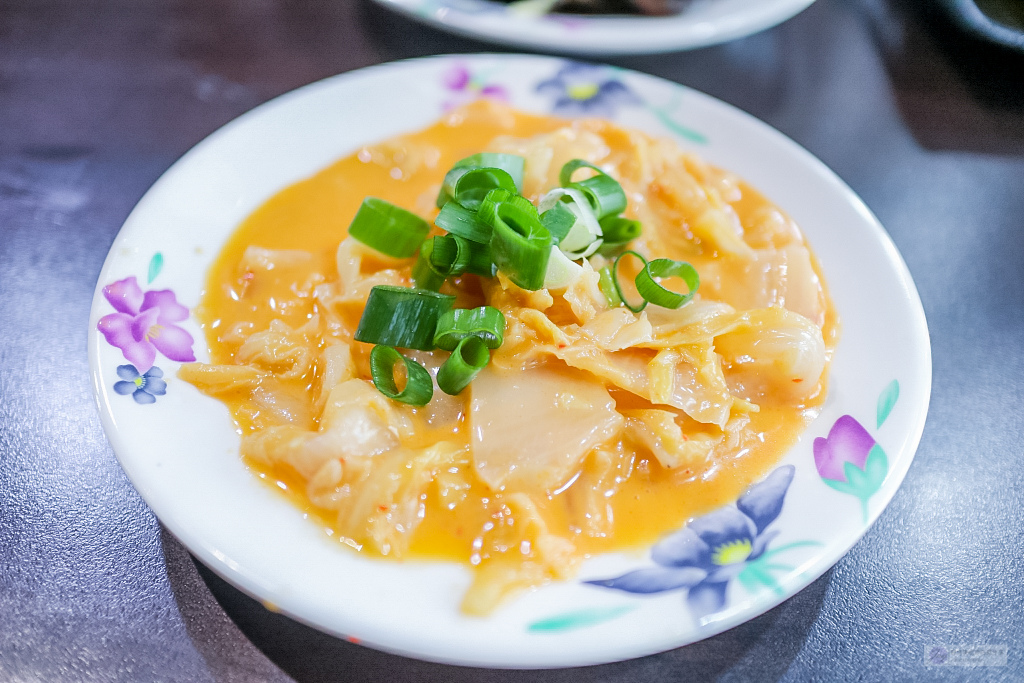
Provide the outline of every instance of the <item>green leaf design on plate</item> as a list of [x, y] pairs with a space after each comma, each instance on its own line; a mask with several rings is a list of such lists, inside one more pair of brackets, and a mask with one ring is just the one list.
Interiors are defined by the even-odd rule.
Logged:
[[886, 420], [898, 399], [900, 390], [898, 381], [894, 379], [885, 389], [879, 397], [877, 404], [877, 421], [876, 428], [880, 428]]
[[771, 590], [780, 595], [785, 593], [774, 574], [784, 574], [792, 571], [795, 566], [769, 561], [772, 557], [795, 548], [821, 546], [821, 542], [813, 541], [800, 541], [787, 544], [766, 552], [756, 559], [747, 563], [737, 577], [741, 583], [748, 592], [754, 593], [762, 586]]
[[868, 501], [879, 489], [888, 471], [888, 461], [885, 453], [881, 446], [876, 443], [869, 452], [865, 461], [863, 469], [858, 468], [853, 462], [846, 462], [843, 468], [847, 481], [843, 482], [823, 479], [826, 484], [838, 491], [855, 496], [860, 499], [864, 521], [868, 519]]
[[161, 252], [156, 252], [151, 259], [148, 267], [147, 284], [151, 284], [161, 271], [164, 264], [164, 259]]
[[570, 612], [539, 620], [529, 625], [527, 631], [537, 633], [552, 633], [590, 626], [610, 620], [636, 609], [638, 604], [598, 608], [591, 608]]

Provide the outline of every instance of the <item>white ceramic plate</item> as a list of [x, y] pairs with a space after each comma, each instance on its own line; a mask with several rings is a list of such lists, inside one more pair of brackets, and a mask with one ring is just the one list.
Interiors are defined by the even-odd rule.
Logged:
[[439, 28], [478, 39], [525, 48], [565, 54], [600, 55], [647, 54], [691, 49], [717, 44], [759, 32], [787, 20], [809, 6], [815, 0], [696, 0], [680, 14], [662, 17], [615, 15], [581, 15], [561, 14], [529, 15], [492, 0], [376, 0], [381, 4]]
[[[109, 253], [97, 286], [90, 319], [90, 365], [105, 430], [126, 473], [161, 521], [199, 559], [239, 588], [303, 622], [366, 645], [425, 659], [486, 666], [549, 667], [607, 662], [666, 650], [719, 633], [771, 608], [810, 583], [845, 554], [889, 502], [907, 471], [923, 429], [931, 383], [930, 347], [922, 307], [907, 269], [883, 228], [847, 186], [805, 150], [756, 119], [703, 94], [642, 74], [539, 57], [480, 55], [438, 57], [371, 67], [316, 83], [267, 103], [219, 130], [183, 157], [152, 187], [129, 217]], [[586, 562], [577, 579], [526, 592], [488, 618], [465, 618], [457, 608], [470, 574], [457, 564], [375, 561], [346, 550], [246, 469], [238, 456], [239, 440], [226, 407], [174, 377], [181, 358], [208, 358], [203, 336], [187, 311], [199, 302], [206, 271], [236, 225], [272, 194], [364, 144], [425, 127], [449, 107], [484, 93], [533, 112], [596, 113], [657, 135], [672, 137], [712, 162], [740, 174], [783, 207], [804, 229], [821, 262], [844, 327], [831, 371], [830, 393], [821, 415], [773, 473], [742, 500], [689, 526], [714, 543], [750, 544], [751, 553], [711, 556], [718, 546], [693, 554], [655, 553], [669, 567], [656, 564], [649, 552], [603, 555]], [[627, 574], [674, 576], [676, 589], [647, 595], [586, 583]], [[161, 332], [151, 341], [135, 342], [131, 329]], [[153, 361], [163, 376], [137, 377], [145, 363]], [[642, 581], [626, 579], [615, 585], [643, 591]]]

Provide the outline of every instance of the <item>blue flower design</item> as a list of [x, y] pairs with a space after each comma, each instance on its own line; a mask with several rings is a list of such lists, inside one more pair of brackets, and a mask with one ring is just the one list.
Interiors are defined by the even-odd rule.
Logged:
[[780, 514], [786, 493], [793, 479], [795, 468], [791, 465], [784, 465], [773, 472], [763, 481], [750, 487], [734, 506], [725, 507], [693, 520], [685, 527], [661, 540], [652, 550], [652, 559], [658, 566], [636, 570], [612, 579], [586, 581], [590, 584], [634, 593], [647, 594], [679, 589], [688, 589], [687, 602], [694, 617], [698, 620], [722, 609], [726, 602], [726, 590], [730, 580], [737, 578], [748, 587], [761, 583], [779, 590], [770, 572], [791, 567], [767, 563], [769, 556], [805, 543], [793, 543], [766, 554], [767, 547], [779, 532], [766, 529]]
[[156, 400], [155, 396], [163, 396], [166, 392], [166, 382], [162, 379], [163, 371], [154, 365], [142, 375], [133, 364], [119, 365], [116, 371], [121, 380], [115, 383], [113, 387], [116, 393], [123, 395], [131, 394], [134, 400], [140, 404], [153, 404]]
[[539, 83], [536, 88], [537, 92], [554, 97], [553, 112], [567, 116], [584, 115], [594, 115], [609, 118], [614, 117], [617, 107], [628, 104], [637, 105], [643, 104], [639, 97], [617, 79], [609, 77], [610, 69], [604, 66], [575, 62], [568, 62], [550, 79]]

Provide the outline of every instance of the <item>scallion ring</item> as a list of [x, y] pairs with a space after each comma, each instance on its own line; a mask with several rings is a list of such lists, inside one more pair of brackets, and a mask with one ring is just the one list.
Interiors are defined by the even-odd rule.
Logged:
[[559, 239], [558, 248], [572, 259], [578, 259], [593, 252], [597, 248], [592, 246], [594, 242], [602, 238], [602, 230], [588, 199], [582, 191], [574, 188], [555, 188], [544, 195], [539, 201], [538, 208], [545, 216], [557, 206], [569, 211], [575, 219], [566, 234]]
[[490, 305], [471, 309], [453, 309], [447, 312], [439, 319], [434, 339], [435, 346], [451, 352], [465, 337], [478, 336], [489, 349], [499, 348], [503, 342], [506, 323], [504, 316], [500, 310]]
[[633, 256], [641, 260], [644, 264], [644, 270], [646, 270], [647, 260], [640, 254], [634, 251], [625, 251], [616, 258], [612, 265], [610, 270], [612, 282], [616, 293], [624, 306], [633, 312], [638, 313], [644, 309], [648, 303], [647, 299], [642, 298], [640, 303], [634, 305], [628, 300], [621, 287], [618, 274], [619, 265], [623, 258], [627, 256]]
[[494, 264], [518, 286], [530, 290], [537, 290], [543, 287], [552, 241], [551, 234], [540, 221], [536, 208], [530, 201], [518, 195], [510, 195], [496, 203], [495, 198], [500, 196], [492, 192], [481, 206], [480, 217], [492, 227], [491, 252]]
[[433, 244], [429, 262], [431, 266], [438, 275], [445, 277], [458, 275], [466, 271], [470, 261], [471, 255], [468, 241], [452, 236], [436, 236], [430, 239]]
[[[437, 205], [440, 209], [448, 201], [456, 198], [456, 188], [461, 178], [474, 169], [497, 169], [507, 174], [513, 183], [510, 191], [518, 193], [522, 186], [525, 160], [522, 156], [500, 153], [478, 153], [458, 161], [446, 174], [437, 199]], [[476, 208], [474, 205], [466, 208]]]
[[404, 258], [414, 256], [430, 230], [429, 224], [417, 215], [379, 198], [366, 197], [349, 226], [348, 234], [366, 245], [391, 257]]
[[434, 222], [439, 227], [452, 235], [456, 235], [471, 241], [483, 244], [488, 244], [490, 240], [491, 228], [477, 217], [477, 212], [466, 208], [454, 201], [448, 201], [442, 208]]
[[639, 221], [618, 216], [612, 216], [602, 219], [600, 222], [605, 241], [605, 243], [623, 243], [628, 242], [640, 236], [642, 232], [642, 227]]
[[617, 288], [613, 280], [612, 269], [610, 266], [604, 266], [599, 272], [599, 289], [607, 301], [610, 307], [614, 308], [622, 305], [624, 303], [618, 293]]
[[604, 175], [605, 173], [602, 169], [595, 165], [582, 159], [577, 158], [569, 161], [564, 164], [560, 171], [559, 178], [559, 184], [564, 187], [569, 186], [572, 182], [572, 177], [575, 172], [582, 168], [588, 168], [594, 170], [599, 174]]
[[490, 359], [490, 351], [481, 337], [472, 335], [461, 340], [437, 372], [437, 386], [447, 394], [456, 395], [462, 391], [488, 363]]
[[[598, 219], [618, 215], [626, 208], [627, 200], [624, 191], [619, 182], [594, 165], [581, 159], [575, 159], [566, 163], [560, 171], [560, 182], [564, 187], [580, 190], [585, 195]], [[588, 168], [597, 172], [596, 176], [575, 182], [571, 182], [572, 175], [581, 168]]]
[[510, 192], [517, 193], [517, 188], [514, 180], [506, 171], [496, 168], [476, 168], [467, 170], [460, 174], [453, 187], [445, 189], [451, 196], [455, 202], [469, 210], [477, 210], [485, 197], [493, 189], [503, 189]]
[[[431, 399], [433, 394], [433, 383], [430, 373], [419, 363], [401, 354], [393, 347], [386, 345], [377, 345], [370, 352], [370, 370], [373, 383], [382, 394], [391, 399], [416, 406], [426, 405]], [[394, 374], [395, 368], [400, 361], [404, 363], [406, 371], [406, 380], [404, 388], [399, 391]]]
[[563, 202], [558, 202], [551, 208], [543, 212], [540, 216], [541, 222], [550, 232], [555, 243], [560, 243], [569, 233], [577, 221], [577, 217]]
[[[694, 296], [700, 284], [699, 276], [695, 268], [689, 263], [665, 258], [659, 258], [649, 262], [635, 278], [637, 290], [649, 303], [671, 309], [679, 308], [691, 300]], [[654, 278], [680, 277], [688, 287], [688, 293], [683, 294], [667, 289]]]
[[431, 260], [434, 244], [433, 240], [425, 240], [421, 246], [419, 255], [413, 266], [411, 273], [411, 277], [417, 288], [435, 291], [438, 291], [445, 281], [445, 276], [436, 272], [431, 264]]
[[420, 288], [414, 289], [385, 285], [377, 285], [372, 288], [354, 337], [358, 341], [395, 347], [428, 350], [434, 348], [433, 340], [439, 318], [453, 306], [456, 297]]
[[604, 236], [604, 242], [598, 250], [601, 255], [606, 256], [614, 255], [627, 247], [630, 242], [640, 236], [642, 232], [642, 227], [639, 221], [616, 216], [611, 216], [604, 219], [600, 222]]
[[474, 242], [457, 235], [452, 236], [468, 254], [468, 262], [464, 270], [466, 272], [486, 277], [494, 277], [494, 266], [489, 243], [485, 244]]

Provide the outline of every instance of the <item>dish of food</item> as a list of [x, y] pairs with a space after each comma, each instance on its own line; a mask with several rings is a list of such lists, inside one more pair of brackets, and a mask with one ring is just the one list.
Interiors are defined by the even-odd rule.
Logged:
[[[755, 120], [698, 93], [640, 74], [535, 57], [462, 55], [374, 67], [315, 84], [265, 105], [214, 134], [169, 170], [129, 217], [105, 264], [94, 302], [89, 353], [105, 428], [128, 476], [165, 525], [204, 563], [274, 609], [358, 643], [433, 660], [492, 666], [569, 666], [639, 656], [707, 637], [764, 611], [817, 578], [857, 540], [896, 490], [921, 436], [930, 382], [927, 331], [913, 285], [885, 233], [847, 188], [807, 153]], [[582, 74], [595, 80], [589, 110], [555, 85]]]
[[556, 4], [550, 0], [521, 0], [509, 3], [492, 0], [376, 0], [381, 4], [430, 25], [474, 38], [525, 48], [581, 55], [611, 55], [657, 53], [698, 48], [725, 42], [770, 28], [794, 16], [811, 4], [814, 0], [695, 0], [688, 2], [673, 0], [589, 0]]

